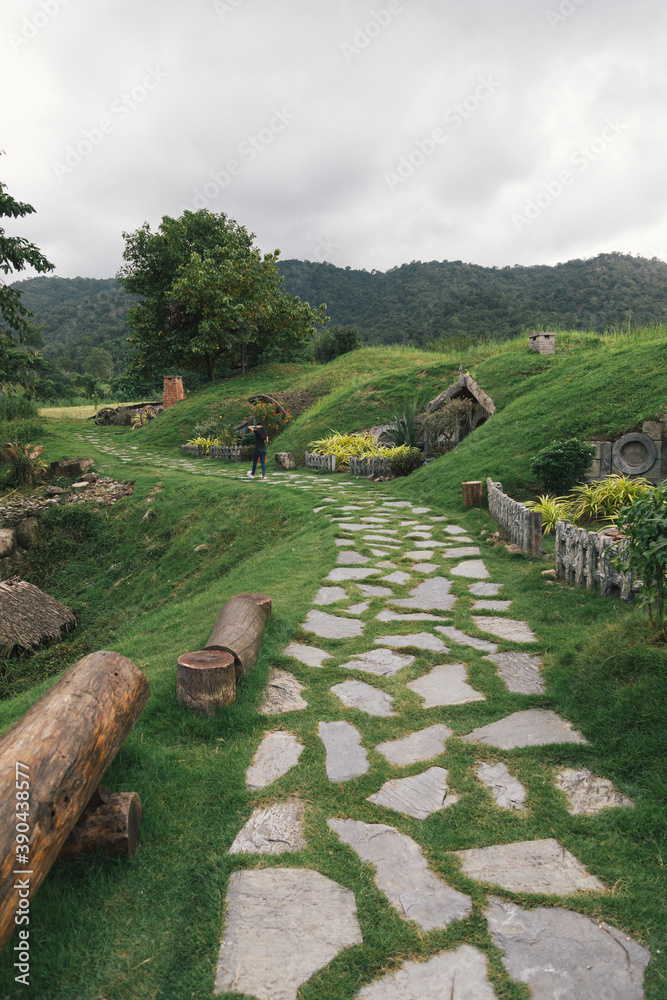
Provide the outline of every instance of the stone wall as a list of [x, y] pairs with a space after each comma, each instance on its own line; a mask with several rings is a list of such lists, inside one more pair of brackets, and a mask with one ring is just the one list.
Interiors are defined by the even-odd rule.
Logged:
[[640, 476], [645, 478], [656, 485], [667, 478], [667, 427], [663, 421], [649, 420], [643, 422], [641, 432], [632, 432], [624, 435], [613, 441], [590, 441], [596, 450], [591, 467], [586, 477], [589, 482], [614, 474], [628, 476], [632, 478]]
[[555, 558], [557, 578], [571, 586], [584, 587], [590, 591], [599, 591], [603, 597], [619, 597], [629, 602], [633, 601], [636, 582], [631, 571], [625, 575], [615, 570], [612, 563], [612, 557], [617, 553], [618, 545], [610, 536], [578, 528], [566, 521], [557, 521], [555, 533]]
[[501, 483], [495, 482], [487, 477], [487, 493], [489, 514], [497, 523], [510, 541], [518, 545], [525, 551], [529, 552], [533, 555], [540, 555], [542, 550], [542, 518], [540, 513], [530, 510], [522, 503], [516, 501], [504, 494]]
[[529, 348], [542, 354], [555, 354], [555, 332], [539, 332], [529, 336]]

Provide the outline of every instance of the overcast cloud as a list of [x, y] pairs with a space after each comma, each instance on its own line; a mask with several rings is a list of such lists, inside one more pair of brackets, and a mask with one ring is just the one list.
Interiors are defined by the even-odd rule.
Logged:
[[18, 0], [3, 5], [0, 71], [3, 87], [0, 174], [13, 197], [33, 203], [37, 214], [6, 227], [36, 242], [62, 276], [110, 277], [121, 267], [125, 232], [199, 206], [228, 214], [254, 232], [264, 252], [280, 248], [282, 257], [329, 261], [337, 265], [382, 270], [413, 260], [462, 260], [484, 265], [549, 264], [612, 250], [667, 259], [666, 119], [667, 115], [667, 6], [654, 0], [322, 0]]

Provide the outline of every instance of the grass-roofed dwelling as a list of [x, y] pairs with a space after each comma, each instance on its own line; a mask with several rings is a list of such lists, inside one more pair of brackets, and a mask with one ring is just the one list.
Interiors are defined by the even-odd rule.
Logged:
[[31, 584], [15, 576], [0, 583], [0, 656], [9, 656], [16, 649], [31, 649], [41, 644], [61, 639], [63, 633], [76, 625], [76, 619], [69, 609], [54, 598], [44, 593]]
[[459, 422], [454, 439], [454, 443], [458, 444], [470, 433], [486, 421], [489, 417], [495, 413], [496, 408], [491, 397], [484, 392], [471, 376], [463, 372], [462, 365], [460, 371], [459, 380], [427, 404], [426, 411], [430, 415], [443, 407], [448, 400], [469, 400], [472, 404], [472, 410], [469, 419]]

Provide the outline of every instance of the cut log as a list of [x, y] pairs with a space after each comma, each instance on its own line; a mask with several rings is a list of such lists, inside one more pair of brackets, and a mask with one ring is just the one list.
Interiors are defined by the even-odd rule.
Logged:
[[177, 660], [177, 699], [188, 707], [208, 715], [213, 715], [217, 706], [230, 704], [235, 700], [236, 680], [235, 658], [232, 653], [213, 649], [206, 649], [184, 654]]
[[[100, 651], [90, 654], [77, 662], [28, 711], [0, 740], [0, 952], [15, 926], [15, 912], [33, 898], [108, 767], [145, 707], [149, 692], [148, 680], [128, 659], [115, 652]], [[23, 813], [17, 812], [17, 804], [25, 801], [30, 805]], [[19, 832], [18, 815], [26, 815]], [[24, 821], [29, 829], [21, 836]], [[25, 883], [20, 889], [16, 887], [19, 880]]]
[[233, 654], [235, 662], [236, 681], [241, 680], [257, 660], [267, 616], [261, 605], [250, 599], [239, 596], [233, 598], [222, 607], [204, 649], [220, 650]]
[[95, 804], [89, 804], [67, 838], [57, 857], [57, 861], [71, 861], [91, 853], [102, 853], [109, 856], [126, 856], [131, 858], [137, 849], [142, 818], [142, 808], [139, 795], [134, 792], [126, 793], [108, 794], [108, 788], [106, 800]]
[[462, 483], [462, 494], [464, 506], [482, 506], [482, 481], [468, 481]]
[[250, 600], [262, 608], [268, 621], [271, 615], [272, 606], [270, 596], [260, 593], [250, 592], [236, 595], [232, 599], [242, 598]]

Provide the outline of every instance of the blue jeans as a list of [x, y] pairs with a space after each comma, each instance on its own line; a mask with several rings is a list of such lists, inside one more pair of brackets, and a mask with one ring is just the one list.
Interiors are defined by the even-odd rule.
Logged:
[[253, 453], [252, 474], [255, 474], [258, 458], [261, 463], [262, 475], [264, 476], [266, 472], [266, 448], [260, 450], [256, 448]]

